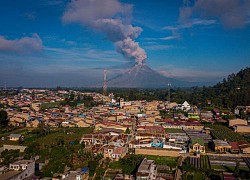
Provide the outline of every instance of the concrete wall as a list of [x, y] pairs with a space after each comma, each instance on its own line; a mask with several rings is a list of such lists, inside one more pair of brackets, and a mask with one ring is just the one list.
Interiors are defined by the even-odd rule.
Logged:
[[250, 133], [250, 126], [238, 126], [235, 128], [235, 132], [242, 133]]
[[247, 125], [247, 121], [242, 119], [231, 119], [233, 120], [229, 120], [229, 126], [231, 127], [235, 125]]
[[24, 152], [24, 150], [25, 150], [27, 146], [12, 145], [11, 145], [3, 145], [3, 150], [20, 150], [20, 152]]
[[168, 150], [159, 148], [136, 148], [135, 150], [135, 154], [148, 155], [152, 155], [165, 156], [169, 156], [176, 157], [180, 156], [179, 152], [181, 151]]

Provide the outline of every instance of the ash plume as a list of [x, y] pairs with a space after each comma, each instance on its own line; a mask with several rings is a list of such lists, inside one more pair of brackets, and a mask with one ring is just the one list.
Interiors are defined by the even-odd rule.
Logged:
[[135, 61], [138, 64], [143, 64], [147, 57], [146, 52], [140, 47], [138, 42], [135, 42], [135, 39], [142, 33], [142, 28], [135, 26], [131, 25], [129, 21], [130, 14], [132, 13], [132, 6], [127, 4], [121, 3], [117, 0], [72, 0], [68, 5], [64, 14], [62, 18], [63, 22], [68, 23], [79, 23], [92, 29], [105, 34], [108, 40], [114, 43], [117, 52], [123, 55], [126, 59]]

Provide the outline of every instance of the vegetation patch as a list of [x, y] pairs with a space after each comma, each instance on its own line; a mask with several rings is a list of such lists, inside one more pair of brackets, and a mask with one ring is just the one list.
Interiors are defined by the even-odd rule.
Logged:
[[177, 166], [177, 162], [178, 158], [176, 157], [159, 156], [150, 155], [147, 155], [146, 158], [150, 160], [154, 160], [157, 165], [166, 165], [173, 168]]
[[212, 129], [211, 133], [214, 138], [223, 140], [225, 139], [229, 141], [249, 141], [249, 140], [245, 138], [241, 135], [237, 133], [236, 133], [231, 129], [223, 125], [219, 124], [206, 124], [207, 127], [212, 128]]

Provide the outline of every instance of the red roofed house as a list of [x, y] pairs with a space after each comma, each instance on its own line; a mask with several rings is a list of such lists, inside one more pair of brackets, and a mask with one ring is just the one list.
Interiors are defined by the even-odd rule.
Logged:
[[239, 147], [238, 142], [229, 142], [229, 144], [231, 147], [230, 152], [233, 153], [239, 153], [240, 152], [240, 148]]

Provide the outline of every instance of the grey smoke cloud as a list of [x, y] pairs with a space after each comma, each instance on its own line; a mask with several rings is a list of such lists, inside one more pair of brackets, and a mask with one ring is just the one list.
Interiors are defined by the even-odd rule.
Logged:
[[9, 40], [2, 36], [0, 36], [0, 51], [5, 52], [25, 53], [28, 53], [40, 51], [43, 49], [42, 39], [41, 41], [40, 37], [36, 34], [34, 34], [30, 37], [23, 37], [19, 39], [11, 40]]
[[147, 57], [146, 53], [139, 45], [135, 40], [142, 32], [142, 28], [132, 26], [129, 21], [129, 17], [132, 11], [132, 6], [127, 4], [123, 4], [116, 0], [72, 0], [68, 5], [62, 19], [64, 23], [79, 23], [83, 25], [105, 34], [108, 40], [109, 40], [115, 44], [117, 52], [120, 53], [130, 60], [133, 60], [138, 63], [143, 63]]
[[117, 51], [122, 54], [126, 57], [130, 59], [131, 58], [135, 59], [136, 63], [138, 64], [142, 64], [147, 57], [145, 52], [144, 49], [140, 48], [139, 44], [128, 37], [128, 38], [125, 39], [121, 41], [116, 42]]
[[[250, 17], [250, 1], [248, 0], [196, 0], [193, 5], [194, 6], [190, 6], [189, 7], [190, 3], [186, 6], [180, 9], [180, 19], [179, 19], [181, 23], [187, 23], [194, 16], [199, 16], [203, 18], [215, 18], [220, 20], [225, 27], [232, 28], [240, 28], [244, 27], [247, 21], [249, 21]], [[186, 3], [187, 5], [187, 1], [183, 1]]]

